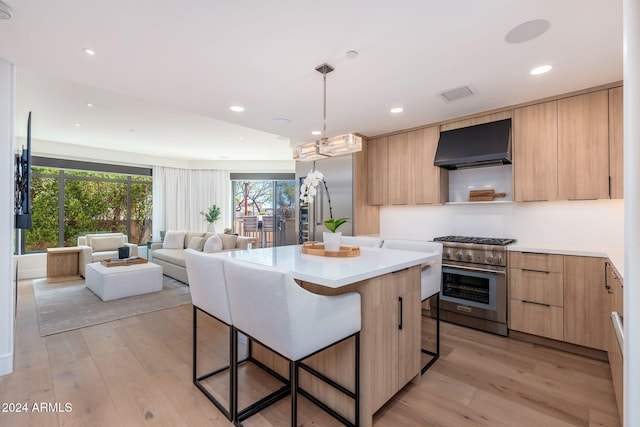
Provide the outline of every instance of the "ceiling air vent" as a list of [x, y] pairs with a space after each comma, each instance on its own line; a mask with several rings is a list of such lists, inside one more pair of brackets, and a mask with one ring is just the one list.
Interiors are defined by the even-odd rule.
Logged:
[[441, 92], [438, 94], [441, 98], [447, 102], [453, 101], [473, 95], [475, 93], [467, 86], [457, 88]]

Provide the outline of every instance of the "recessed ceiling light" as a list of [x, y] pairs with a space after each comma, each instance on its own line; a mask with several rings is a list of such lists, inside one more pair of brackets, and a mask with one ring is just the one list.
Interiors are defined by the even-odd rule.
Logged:
[[320, 131], [312, 131], [312, 135], [320, 135], [323, 133]]
[[273, 120], [272, 118], [272, 123], [278, 125], [282, 126], [286, 126], [290, 125], [291, 121], [289, 119], [283, 118], [274, 118]]
[[240, 106], [231, 106], [230, 109], [231, 110], [235, 112], [244, 112], [245, 110], [246, 109]]
[[80, 124], [79, 123], [75, 123], [74, 127], [75, 126], [76, 127], [80, 127]]
[[83, 50], [87, 55], [91, 55], [92, 56], [96, 54], [96, 53], [93, 49], [87, 48], [83, 48]]
[[538, 20], [533, 20], [522, 23], [510, 30], [505, 37], [505, 41], [516, 44], [532, 40], [546, 32], [550, 27], [549, 21], [542, 19], [536, 19]]
[[390, 110], [391, 113], [396, 114], [403, 112], [405, 110], [401, 107], [395, 107]]
[[531, 70], [530, 73], [532, 75], [538, 75], [546, 73], [552, 69], [552, 66], [550, 65], [541, 65], [543, 66], [539, 66]]
[[358, 56], [359, 52], [355, 50], [351, 50], [346, 52], [346, 57], [350, 58], [354, 58]]
[[94, 104], [90, 103], [87, 103], [86, 106], [90, 108], [94, 107]]

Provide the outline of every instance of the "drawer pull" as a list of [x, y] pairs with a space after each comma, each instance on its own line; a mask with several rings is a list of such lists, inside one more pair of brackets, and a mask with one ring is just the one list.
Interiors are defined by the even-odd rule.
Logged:
[[550, 272], [548, 271], [539, 270], [529, 269], [522, 269], [522, 271], [529, 272], [541, 273], [550, 274]]
[[524, 303], [539, 305], [547, 307], [550, 307], [550, 304], [547, 304], [536, 302], [524, 300], [521, 301]]

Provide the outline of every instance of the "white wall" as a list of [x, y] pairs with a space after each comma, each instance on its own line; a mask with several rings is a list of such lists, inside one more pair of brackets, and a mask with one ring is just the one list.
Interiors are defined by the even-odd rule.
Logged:
[[446, 235], [466, 235], [470, 236], [516, 238], [520, 243], [540, 243], [569, 245], [573, 247], [622, 248], [624, 238], [623, 215], [623, 200], [597, 200], [588, 201], [529, 202], [525, 203], [485, 203], [406, 207], [383, 207], [380, 211], [380, 235], [385, 236], [430, 240], [434, 237]]
[[14, 326], [14, 287], [12, 278], [13, 270], [12, 250], [14, 217], [13, 206], [14, 196], [13, 192], [14, 180], [13, 174], [14, 160], [14, 128], [15, 72], [13, 64], [0, 59], [0, 200], [6, 200], [1, 203], [0, 218], [0, 261], [0, 376], [13, 372]]
[[633, 426], [638, 425], [640, 418], [640, 353], [640, 313], [635, 305], [640, 299], [640, 265], [638, 261], [640, 254], [640, 164], [640, 95], [640, 15], [640, 0], [625, 0], [623, 6], [624, 36], [623, 40], [624, 76], [624, 162], [625, 219], [628, 224], [625, 238], [624, 317], [625, 346], [624, 353], [624, 425]]

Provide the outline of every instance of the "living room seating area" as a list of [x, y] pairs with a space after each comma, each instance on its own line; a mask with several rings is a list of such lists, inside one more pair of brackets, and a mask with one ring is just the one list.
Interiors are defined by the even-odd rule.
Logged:
[[162, 266], [164, 275], [168, 276], [187, 284], [189, 284], [184, 253], [185, 249], [192, 249], [201, 252], [210, 253], [233, 250], [239, 250], [250, 249], [249, 244], [256, 245], [257, 239], [253, 237], [238, 236], [233, 234], [202, 232], [186, 231], [174, 231], [170, 230], [165, 233], [163, 242], [159, 243], [152, 243], [150, 248], [152, 257], [154, 263]]
[[81, 248], [79, 264], [79, 270], [82, 277], [86, 277], [86, 265], [90, 263], [97, 262], [107, 259], [118, 258], [118, 248], [125, 246], [129, 248], [129, 256], [138, 256], [138, 245], [128, 242], [128, 236], [122, 233], [96, 233], [94, 234], [88, 234], [78, 237], [77, 245]]

